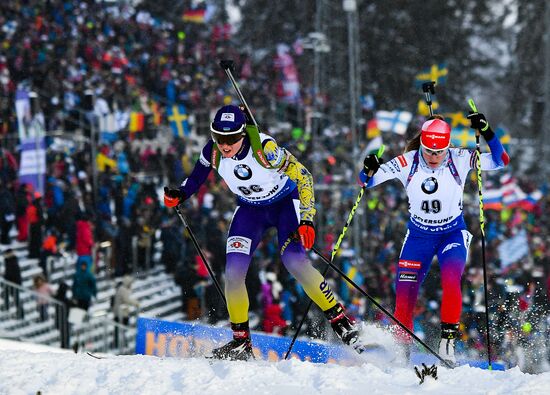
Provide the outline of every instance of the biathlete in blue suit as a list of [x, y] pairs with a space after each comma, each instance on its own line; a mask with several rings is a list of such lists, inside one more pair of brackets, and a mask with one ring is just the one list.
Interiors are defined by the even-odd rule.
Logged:
[[324, 278], [308, 261], [304, 250], [313, 247], [315, 235], [313, 221], [315, 213], [312, 175], [290, 152], [278, 146], [273, 138], [258, 131], [256, 127], [246, 124], [246, 117], [239, 107], [228, 105], [218, 110], [211, 125], [211, 138], [204, 148], [192, 172], [179, 188], [165, 188], [165, 206], [174, 207], [193, 195], [204, 182], [212, 169], [216, 170], [237, 197], [237, 205], [230, 225], [226, 248], [225, 293], [233, 334], [233, 341], [213, 351], [213, 356], [222, 359], [250, 359], [253, 355], [248, 318], [249, 300], [245, 284], [245, 278], [254, 252], [266, 230], [271, 227], [277, 228], [281, 260], [290, 273], [296, 278], [310, 298], [322, 309], [337, 335], [347, 344], [352, 345], [360, 352], [357, 328], [348, 318]]

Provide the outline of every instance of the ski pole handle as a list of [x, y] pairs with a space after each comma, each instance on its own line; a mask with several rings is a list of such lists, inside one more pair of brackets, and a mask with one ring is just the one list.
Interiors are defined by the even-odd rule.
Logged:
[[[385, 145], [381, 145], [381, 146], [378, 150], [376, 154], [376, 155], [380, 159], [383, 154], [385, 150]], [[370, 178], [372, 177], [374, 173], [373, 171], [369, 171], [368, 175], [367, 173], [368, 178]]]
[[478, 112], [478, 111], [473, 99], [469, 98], [471, 99], [468, 99], [468, 103], [473, 112]]
[[[474, 113], [477, 113], [478, 111], [477, 107], [474, 102], [474, 100], [470, 98], [469, 100], [468, 98], [468, 103], [471, 109]], [[479, 148], [479, 143], [478, 138], [479, 140], [480, 131], [476, 129], [475, 134], [476, 132], [476, 144]]]

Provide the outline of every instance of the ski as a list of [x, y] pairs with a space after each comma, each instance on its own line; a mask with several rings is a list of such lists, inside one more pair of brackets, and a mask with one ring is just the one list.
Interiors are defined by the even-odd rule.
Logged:
[[86, 354], [91, 357], [95, 359], [106, 359], [106, 357], [96, 355], [92, 353], [87, 351]]

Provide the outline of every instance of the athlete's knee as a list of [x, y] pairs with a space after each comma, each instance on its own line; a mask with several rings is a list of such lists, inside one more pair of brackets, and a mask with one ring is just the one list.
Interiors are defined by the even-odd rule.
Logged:
[[291, 274], [299, 273], [300, 271], [304, 270], [305, 266], [312, 265], [308, 261], [303, 251], [291, 251], [287, 250], [282, 254], [281, 259], [283, 264]]
[[245, 280], [246, 275], [250, 261], [250, 257], [246, 256], [239, 256], [240, 254], [227, 254], [226, 258], [225, 279], [227, 283], [242, 282]]

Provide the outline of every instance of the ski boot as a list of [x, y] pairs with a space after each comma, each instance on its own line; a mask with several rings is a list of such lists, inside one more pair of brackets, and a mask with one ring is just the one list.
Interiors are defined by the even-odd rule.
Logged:
[[233, 340], [221, 347], [212, 350], [212, 358], [218, 359], [235, 360], [240, 360], [245, 361], [250, 359], [254, 359], [248, 321], [238, 324], [231, 323], [231, 328], [233, 331]]
[[333, 307], [323, 312], [329, 321], [333, 330], [336, 334], [345, 344], [353, 347], [359, 354], [366, 350], [364, 346], [359, 340], [359, 331], [355, 324], [345, 315], [343, 306], [339, 303]]
[[459, 324], [441, 323], [441, 340], [439, 344], [439, 354], [447, 363], [453, 367], [457, 366], [455, 354], [455, 341], [458, 336]]

